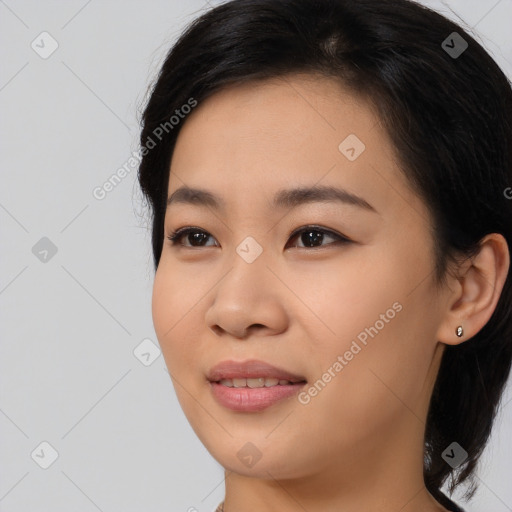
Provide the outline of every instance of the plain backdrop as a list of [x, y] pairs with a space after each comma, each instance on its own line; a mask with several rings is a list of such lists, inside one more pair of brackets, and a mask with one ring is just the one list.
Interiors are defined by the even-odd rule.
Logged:
[[[179, 406], [151, 322], [151, 294], [153, 274], [149, 227], [136, 182], [136, 167], [127, 165], [126, 177], [100, 200], [93, 194], [138, 150], [138, 110], [167, 50], [188, 22], [215, 3], [202, 0], [98, 0], [48, 1], [0, 0], [0, 131], [1, 188], [0, 193], [1, 250], [0, 299], [1, 330], [0, 361], [0, 512], [112, 512], [211, 511], [224, 497], [223, 470], [196, 437]], [[504, 512], [512, 510], [512, 392], [509, 385], [490, 442], [479, 469], [480, 488], [472, 504], [464, 505], [468, 512]], [[425, 2], [470, 29], [512, 77], [512, 40], [510, 36], [512, 0], [455, 0]]]

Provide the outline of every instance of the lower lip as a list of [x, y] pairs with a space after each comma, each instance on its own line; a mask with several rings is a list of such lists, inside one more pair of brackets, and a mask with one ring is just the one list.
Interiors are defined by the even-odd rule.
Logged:
[[235, 411], [252, 412], [261, 411], [283, 399], [289, 398], [297, 394], [306, 383], [305, 382], [287, 385], [278, 385], [270, 387], [254, 388], [240, 388], [228, 387], [216, 382], [210, 382], [210, 386], [215, 399], [222, 405], [227, 408]]

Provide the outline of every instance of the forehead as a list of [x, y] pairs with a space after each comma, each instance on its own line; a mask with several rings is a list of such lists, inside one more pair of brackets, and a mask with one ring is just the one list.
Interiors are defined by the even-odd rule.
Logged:
[[[396, 165], [392, 146], [375, 113], [367, 103], [350, 93], [334, 80], [307, 75], [293, 75], [274, 79], [231, 86], [216, 93], [197, 106], [184, 122], [177, 141], [171, 163], [168, 196], [184, 185], [213, 190], [228, 200], [233, 199], [247, 200], [256, 193], [270, 198], [277, 189], [281, 190], [292, 185], [311, 186], [315, 185], [340, 186], [355, 193], [364, 191], [367, 197], [373, 196], [376, 202], [385, 203], [376, 197], [382, 186], [382, 179], [395, 182], [397, 187], [407, 186]], [[347, 158], [346, 149], [355, 149], [348, 156], [357, 158]]]
[[[305, 75], [291, 75], [229, 86], [201, 102], [186, 120], [178, 138], [178, 145], [189, 138], [189, 132], [194, 131], [194, 146], [198, 149], [207, 144], [218, 143], [218, 149], [232, 154], [243, 145], [243, 151], [265, 149], [266, 153], [259, 157], [264, 158], [266, 154], [272, 155], [272, 149], [281, 154], [280, 148], [287, 149], [294, 148], [296, 154], [308, 154], [308, 150], [300, 150], [304, 143], [322, 143], [320, 148], [338, 151], [338, 145], [345, 136], [354, 134], [366, 139], [369, 144], [381, 143], [386, 134], [381, 130], [373, 131], [379, 120], [367, 103], [346, 90], [336, 81], [324, 77]], [[237, 145], [224, 146], [226, 136]], [[289, 159], [294, 155], [288, 154]]]

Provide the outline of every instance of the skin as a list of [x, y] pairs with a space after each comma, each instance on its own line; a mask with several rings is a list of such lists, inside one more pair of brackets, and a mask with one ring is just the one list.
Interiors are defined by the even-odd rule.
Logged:
[[[505, 239], [497, 233], [486, 236], [479, 254], [472, 260], [465, 260], [440, 290], [435, 287], [431, 218], [424, 202], [414, 194], [402, 174], [389, 139], [370, 106], [330, 79], [298, 74], [262, 82], [233, 86], [218, 92], [199, 105], [183, 124], [171, 162], [168, 196], [184, 184], [209, 190], [226, 200], [225, 211], [177, 202], [166, 211], [165, 235], [184, 226], [200, 227], [208, 235], [194, 247], [194, 238], [185, 235], [175, 247], [165, 238], [153, 291], [153, 322], [180, 404], [197, 436], [226, 471], [225, 512], [290, 511], [326, 512], [376, 510], [383, 512], [444, 511], [423, 486], [423, 439], [427, 409], [445, 344], [461, 344], [485, 326], [496, 306], [509, 268], [509, 255]], [[341, 371], [306, 405], [292, 397], [259, 412], [234, 412], [219, 405], [213, 397], [205, 373], [222, 360], [260, 359], [304, 376], [310, 385], [320, 379], [365, 328], [369, 328], [398, 301], [402, 307]], [[296, 185], [334, 185], [363, 197], [378, 213], [335, 202], [311, 203], [272, 211], [270, 201], [276, 191]], [[328, 233], [311, 249], [306, 235], [289, 238], [293, 230], [313, 223], [348, 238], [352, 242], [339, 245]], [[349, 161], [337, 147], [350, 134], [355, 134], [367, 147], [355, 161]], [[254, 238], [264, 250], [250, 265], [235, 250], [248, 235]], [[236, 455], [248, 441], [255, 445], [262, 458], [249, 468]], [[465, 335], [459, 339], [454, 331], [461, 324]]]

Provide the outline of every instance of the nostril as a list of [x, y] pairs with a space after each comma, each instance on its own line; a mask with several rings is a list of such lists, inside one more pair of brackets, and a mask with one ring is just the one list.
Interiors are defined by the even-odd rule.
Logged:
[[221, 335], [223, 330], [217, 325], [215, 325], [211, 327], [211, 329], [215, 334], [220, 335]]

